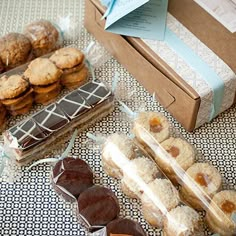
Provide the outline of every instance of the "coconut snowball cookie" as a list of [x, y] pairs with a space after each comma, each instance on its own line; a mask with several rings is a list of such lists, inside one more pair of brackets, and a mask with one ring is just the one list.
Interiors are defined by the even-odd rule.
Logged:
[[107, 139], [102, 148], [102, 162], [103, 168], [107, 175], [111, 176], [115, 178], [122, 178], [123, 174], [122, 168], [122, 160], [119, 156], [118, 152], [115, 151], [113, 147], [115, 147], [114, 146], [118, 148], [120, 152], [120, 155], [127, 160], [129, 160], [134, 159], [135, 155], [134, 149], [135, 149], [133, 142], [126, 135], [122, 134], [115, 133], [115, 134], [110, 135]]
[[144, 147], [149, 146], [148, 142], [149, 144], [150, 137], [144, 137], [148, 134], [152, 136], [157, 142], [161, 142], [168, 138], [170, 133], [169, 129], [169, 125], [168, 121], [164, 115], [160, 114], [161, 113], [146, 111], [148, 112], [140, 112], [137, 117], [134, 121], [133, 126], [133, 132], [137, 139]]
[[150, 190], [154, 195], [156, 199], [152, 199], [148, 193], [145, 193], [141, 196], [142, 208], [143, 215], [144, 217], [150, 225], [160, 228], [163, 227], [163, 219], [166, 213], [167, 212], [174, 208], [178, 205], [180, 200], [179, 198], [179, 194], [178, 192], [170, 181], [166, 179], [155, 179], [155, 180], [149, 183], [148, 186]]
[[201, 210], [205, 208], [205, 205], [207, 205], [207, 202], [204, 204], [200, 198], [206, 199], [203, 201], [208, 201], [210, 197], [211, 198], [219, 191], [220, 191], [222, 184], [222, 178], [219, 172], [215, 167], [208, 163], [196, 163], [190, 167], [186, 172], [183, 179], [183, 184], [181, 190], [181, 196], [185, 202], [189, 203], [193, 208]]
[[144, 157], [140, 157], [132, 160], [124, 167], [123, 173], [123, 177], [121, 181], [121, 187], [123, 192], [128, 196], [132, 198], [140, 198], [144, 191], [143, 189], [143, 185], [145, 185], [149, 183], [161, 175], [160, 171], [157, 168], [154, 162], [149, 159]]
[[[175, 172], [181, 172], [178, 174], [183, 175], [186, 170], [191, 166], [194, 164], [195, 158], [195, 152], [193, 147], [186, 141], [180, 138], [177, 138], [171, 137], [160, 144], [169, 154], [168, 157], [163, 155], [162, 157], [158, 156], [154, 157], [156, 162], [160, 168], [168, 177], [174, 184], [178, 184], [178, 176]], [[169, 159], [169, 155], [171, 158], [172, 159]], [[174, 169], [172, 167], [173, 165]]]
[[200, 223], [200, 217], [196, 211], [191, 208], [187, 206], [178, 206], [170, 211], [167, 215], [164, 220], [164, 224], [163, 235], [166, 236], [202, 236], [204, 235], [201, 224]]
[[219, 234], [223, 236], [231, 236], [236, 235], [236, 191], [230, 190], [224, 190], [214, 195], [211, 202], [206, 215], [206, 220], [208, 224], [212, 231]]

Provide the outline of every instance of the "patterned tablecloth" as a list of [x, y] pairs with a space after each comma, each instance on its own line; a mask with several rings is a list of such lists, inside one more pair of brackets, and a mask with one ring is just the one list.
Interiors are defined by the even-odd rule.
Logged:
[[[13, 183], [0, 182], [0, 235], [4, 236], [69, 235], [86, 235], [84, 229], [78, 224], [75, 216], [71, 211], [69, 205], [65, 205], [53, 191], [50, 184], [49, 178], [51, 167], [46, 164], [41, 164], [34, 168], [28, 172], [23, 167], [23, 175], [20, 179]], [[105, 80], [112, 77], [116, 71], [120, 73], [122, 79], [128, 88], [135, 89], [138, 97], [147, 104], [147, 108], [163, 112], [171, 122], [188, 141], [193, 144], [202, 155], [204, 160], [209, 160], [223, 175], [224, 181], [228, 183], [228, 188], [236, 189], [236, 118], [235, 116], [236, 110], [235, 106], [226, 112], [222, 114], [210, 124], [205, 125], [193, 133], [186, 132], [158, 103], [153, 107], [152, 98], [118, 62], [111, 58], [108, 62], [96, 70], [96, 76]], [[26, 24], [34, 20], [42, 18], [57, 21], [61, 18], [66, 17], [71, 20], [71, 31], [70, 39], [64, 43], [68, 45], [73, 43], [82, 49], [86, 47], [93, 38], [83, 27], [84, 1], [80, 0], [0, 0], [0, 35], [16, 31], [21, 32]], [[79, 135], [73, 148], [72, 153], [87, 161], [95, 173], [96, 177], [95, 182], [108, 186], [115, 192], [119, 199], [121, 207], [121, 215], [130, 217], [140, 222], [149, 235], [161, 235], [160, 231], [153, 229], [146, 224], [139, 210], [140, 205], [139, 201], [129, 199], [122, 194], [116, 181], [104, 174], [101, 167], [99, 150], [95, 151], [85, 148], [82, 144], [86, 139], [86, 131], [108, 134], [118, 131], [128, 133], [129, 131], [129, 124], [121, 118], [119, 110], [115, 109], [113, 113], [84, 132]], [[19, 117], [11, 121], [11, 125], [23, 118]], [[135, 105], [131, 100], [129, 104], [131, 107]], [[206, 236], [211, 234], [206, 231]]]

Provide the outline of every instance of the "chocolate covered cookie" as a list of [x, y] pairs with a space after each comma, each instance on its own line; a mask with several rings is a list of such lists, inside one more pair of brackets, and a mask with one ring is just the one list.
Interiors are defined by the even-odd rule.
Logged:
[[65, 199], [70, 200], [74, 198], [78, 198], [81, 193], [93, 185], [93, 173], [91, 169], [87, 163], [80, 159], [79, 158], [67, 157], [62, 160], [58, 161], [54, 168], [53, 167], [53, 172], [52, 179], [55, 191], [59, 194], [63, 196]]
[[94, 186], [90, 188], [81, 193], [78, 199], [78, 207], [81, 218], [85, 220], [89, 225], [90, 226], [102, 226], [106, 225], [111, 221], [118, 217], [120, 210], [119, 204], [117, 199], [115, 195], [111, 190], [104, 187], [98, 186]]

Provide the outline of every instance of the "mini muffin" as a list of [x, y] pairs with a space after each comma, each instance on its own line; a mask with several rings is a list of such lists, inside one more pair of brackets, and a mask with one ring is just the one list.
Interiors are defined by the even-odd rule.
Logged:
[[144, 157], [142, 157], [131, 160], [128, 165], [125, 166], [123, 172], [123, 177], [121, 181], [121, 187], [123, 192], [128, 196], [132, 198], [140, 198], [144, 191], [144, 189], [147, 185], [149, 183], [161, 175], [154, 162], [149, 159]]
[[58, 31], [55, 26], [50, 23], [49, 21], [44, 20], [40, 20], [31, 23], [25, 27], [24, 32], [25, 36], [29, 39], [32, 45], [34, 56], [39, 57], [55, 50], [60, 46], [60, 35]]
[[168, 156], [165, 155], [161, 156], [155, 156], [155, 160], [158, 165], [160, 168], [168, 177], [175, 185], [179, 182], [176, 172], [177, 173], [182, 176], [187, 169], [194, 164], [195, 158], [195, 153], [193, 147], [186, 141], [180, 138], [175, 138], [171, 137], [160, 144], [170, 155]]
[[0, 132], [4, 129], [6, 122], [6, 115], [7, 113], [5, 108], [3, 104], [0, 103]]
[[163, 235], [166, 236], [174, 236], [178, 235], [185, 236], [202, 236], [204, 235], [200, 221], [200, 217], [196, 211], [191, 208], [187, 206], [178, 206], [170, 211], [166, 216], [164, 220], [164, 224]]
[[82, 160], [78, 158], [68, 157], [67, 157], [62, 160], [58, 161], [54, 168], [53, 167], [52, 176], [52, 180], [55, 191], [65, 199], [71, 201], [78, 198], [81, 193], [93, 185], [93, 173], [91, 169], [87, 163]]
[[107, 139], [102, 148], [102, 163], [104, 171], [110, 176], [114, 177], [115, 178], [120, 178], [123, 176], [123, 172], [121, 168], [117, 164], [117, 159], [114, 160], [116, 154], [110, 145], [111, 143], [117, 147], [120, 150], [121, 154], [129, 160], [133, 159], [135, 156], [134, 148], [135, 148], [133, 143], [126, 135], [122, 134], [115, 133], [115, 134], [110, 135]]
[[18, 75], [13, 75], [9, 77], [5, 76], [4, 76], [0, 78], [0, 95], [1, 103], [5, 105], [6, 109], [13, 115], [20, 115], [25, 114], [31, 109], [33, 101], [31, 97], [33, 96], [29, 97], [32, 92], [32, 90], [30, 87], [29, 82], [25, 80], [22, 76]]
[[147, 111], [149, 112], [140, 112], [137, 117], [134, 121], [133, 128], [133, 132], [135, 135], [138, 141], [145, 147], [149, 147], [149, 143], [152, 139], [153, 137], [154, 141], [161, 142], [168, 138], [170, 133], [169, 129], [169, 125], [168, 121], [165, 116], [159, 113], [155, 112]]
[[30, 42], [29, 39], [22, 34], [16, 33], [9, 33], [0, 39], [0, 56], [2, 63], [6, 70], [8, 70], [23, 64], [27, 62], [27, 61], [30, 56], [32, 47]]
[[177, 206], [178, 205], [180, 200], [178, 192], [170, 181], [166, 179], [155, 179], [155, 180], [149, 183], [148, 185], [150, 192], [151, 193], [145, 193], [141, 196], [142, 208], [143, 215], [149, 224], [155, 227], [162, 228], [163, 226], [163, 219], [166, 213]]
[[109, 223], [106, 228], [107, 234], [105, 235], [110, 236], [120, 235], [126, 236], [130, 235], [137, 236], [146, 236], [146, 234], [141, 226], [136, 222], [132, 220], [128, 219], [116, 219]]
[[181, 195], [184, 201], [190, 204], [193, 208], [201, 210], [201, 209], [206, 208], [204, 207], [208, 205], [209, 198], [211, 199], [221, 188], [222, 182], [222, 178], [219, 172], [215, 167], [210, 164], [206, 163], [196, 163], [190, 167], [186, 172], [183, 179], [183, 184], [181, 190]]
[[30, 63], [27, 69], [24, 73], [24, 76], [28, 79], [32, 86], [34, 90], [34, 94], [35, 102], [38, 103], [47, 104], [56, 98], [59, 94], [61, 90], [61, 87], [59, 81], [62, 74], [62, 71], [55, 66], [48, 58], [38, 58], [36, 59]]
[[209, 207], [207, 210], [206, 219], [209, 226], [213, 232], [218, 233], [223, 236], [231, 236], [236, 234], [236, 217], [235, 219], [236, 213], [236, 191], [230, 190], [224, 190], [214, 195], [211, 202]]
[[85, 83], [87, 81], [88, 75], [88, 69], [85, 67], [84, 62], [84, 55], [79, 49], [73, 48], [67, 47], [69, 48], [62, 48], [56, 51], [50, 58], [51, 61], [59, 68], [63, 70], [63, 75], [61, 78], [61, 84], [69, 89], [73, 89], [78, 87]]
[[78, 199], [78, 208], [79, 214], [81, 218], [86, 224], [88, 228], [90, 228], [94, 226], [104, 226], [108, 224], [110, 222], [118, 217], [120, 210], [119, 204], [117, 199], [115, 195], [111, 190], [104, 187], [98, 186], [93, 186], [81, 193]]

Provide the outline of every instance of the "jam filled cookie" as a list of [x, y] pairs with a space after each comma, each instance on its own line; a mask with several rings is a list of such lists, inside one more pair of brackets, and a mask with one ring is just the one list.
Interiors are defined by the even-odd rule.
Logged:
[[166, 216], [164, 220], [164, 224], [163, 235], [166, 236], [186, 235], [191, 236], [203, 236], [204, 234], [203, 235], [202, 227], [200, 221], [200, 217], [196, 211], [191, 208], [187, 206], [178, 206], [170, 211]]
[[134, 159], [130, 161], [130, 162], [125, 168], [121, 182], [121, 187], [123, 192], [128, 196], [132, 198], [140, 198], [143, 193], [143, 189], [142, 187], [143, 183], [146, 184], [150, 183], [152, 181], [161, 175], [159, 171], [155, 165], [151, 160], [147, 158], [142, 157], [140, 158]]
[[182, 174], [184, 172], [188, 169], [188, 168], [194, 164], [195, 159], [195, 155], [194, 148], [186, 141], [180, 138], [174, 138], [172, 137], [168, 139], [161, 143], [161, 146], [168, 152], [171, 159], [168, 158], [164, 156], [155, 156], [155, 160], [158, 165], [162, 171], [166, 174], [173, 183], [176, 184], [179, 182], [177, 176], [176, 171], [180, 170]]
[[184, 201], [190, 204], [193, 208], [198, 209], [200, 210], [204, 208], [206, 204], [203, 203], [201, 199], [202, 198], [206, 197], [211, 198], [221, 189], [222, 182], [222, 178], [219, 172], [215, 167], [210, 164], [206, 163], [196, 163], [190, 167], [186, 172], [183, 180], [183, 184], [181, 190], [181, 195]]
[[122, 178], [123, 174], [123, 172], [121, 168], [116, 164], [117, 160], [114, 161], [114, 157], [116, 157], [117, 153], [114, 153], [114, 150], [110, 144], [115, 145], [120, 150], [121, 154], [129, 160], [134, 159], [135, 155], [133, 142], [125, 135], [116, 133], [111, 135], [107, 138], [107, 139], [102, 148], [102, 163], [104, 171], [110, 176], [114, 177], [115, 178]]
[[206, 219], [208, 224], [212, 231], [218, 233], [223, 236], [229, 236], [236, 235], [236, 192], [232, 190], [224, 190], [214, 195], [211, 202], [209, 207], [207, 210]]
[[119, 204], [117, 199], [115, 195], [111, 190], [104, 187], [98, 186], [94, 186], [90, 188], [89, 188], [80, 194], [79, 198], [78, 199], [78, 207], [79, 213], [82, 219], [90, 225], [87, 226], [104, 226], [108, 224], [110, 222], [118, 217], [120, 210]]
[[0, 39], [0, 58], [5, 69], [8, 70], [23, 64], [27, 62], [30, 56], [32, 47], [30, 42], [29, 39], [22, 34], [16, 33], [9, 33]]
[[49, 21], [44, 20], [40, 20], [31, 23], [25, 27], [24, 32], [26, 36], [30, 41], [32, 45], [34, 56], [39, 57], [55, 50], [58, 48], [60, 41], [60, 35], [58, 31]]
[[155, 180], [149, 183], [148, 186], [151, 192], [152, 192], [156, 198], [152, 199], [149, 194], [145, 193], [141, 196], [142, 208], [143, 215], [144, 217], [150, 225], [160, 228], [163, 227], [163, 219], [165, 215], [166, 212], [169, 211], [174, 208], [178, 205], [180, 200], [178, 192], [169, 180], [165, 179], [155, 179]]
[[53, 169], [52, 180], [55, 191], [60, 195], [62, 195], [65, 199], [69, 200], [73, 200], [73, 198], [78, 198], [81, 193], [93, 185], [93, 173], [91, 169], [87, 163], [82, 160], [78, 158], [67, 157], [62, 160], [58, 161], [54, 168]]

